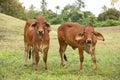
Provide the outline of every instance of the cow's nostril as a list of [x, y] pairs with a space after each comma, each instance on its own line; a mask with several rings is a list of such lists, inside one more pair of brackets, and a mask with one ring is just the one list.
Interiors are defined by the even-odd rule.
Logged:
[[43, 31], [41, 30], [38, 31], [39, 34], [43, 34]]
[[91, 40], [87, 40], [87, 44], [91, 44], [93, 42]]

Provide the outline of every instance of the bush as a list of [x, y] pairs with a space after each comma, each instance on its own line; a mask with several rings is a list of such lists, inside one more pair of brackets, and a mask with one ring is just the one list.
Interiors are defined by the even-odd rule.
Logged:
[[52, 24], [60, 24], [64, 21], [60, 18], [59, 17], [55, 18], [54, 18], [48, 21]]
[[106, 21], [108, 19], [115, 20], [119, 20], [120, 16], [120, 11], [116, 10], [118, 9], [113, 8], [109, 8], [108, 10], [103, 12], [98, 15], [98, 21]]
[[97, 22], [93, 25], [96, 27], [100, 27], [111, 26], [115, 26], [120, 25], [120, 21], [118, 20], [105, 20], [107, 21]]

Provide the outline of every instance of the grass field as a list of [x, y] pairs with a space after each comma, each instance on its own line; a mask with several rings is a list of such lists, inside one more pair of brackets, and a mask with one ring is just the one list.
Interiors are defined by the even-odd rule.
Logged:
[[23, 56], [24, 52], [23, 39], [23, 33], [25, 22], [21, 20], [2, 14], [0, 14], [0, 80], [120, 80], [120, 26], [112, 27], [96, 28], [95, 30], [100, 32], [104, 35], [105, 39], [105, 41], [98, 41], [97, 45], [96, 46], [96, 53], [98, 69], [97, 71], [93, 70], [93, 65], [90, 54], [84, 53], [85, 57], [83, 66], [84, 68], [84, 70], [80, 71], [79, 66], [79, 58], [78, 51], [76, 50], [72, 50], [71, 46], [67, 48], [66, 54], [68, 58], [68, 62], [66, 62], [66, 67], [64, 68], [60, 67], [60, 58], [58, 49], [59, 49], [57, 37], [57, 32], [56, 32], [58, 25], [52, 25], [52, 30], [50, 33], [50, 38], [51, 40], [49, 53], [48, 58], [48, 70], [44, 72], [42, 57], [44, 55], [40, 54], [39, 68], [39, 72], [35, 72], [31, 62], [31, 60], [29, 60], [29, 65], [27, 69], [24, 69], [23, 66]]

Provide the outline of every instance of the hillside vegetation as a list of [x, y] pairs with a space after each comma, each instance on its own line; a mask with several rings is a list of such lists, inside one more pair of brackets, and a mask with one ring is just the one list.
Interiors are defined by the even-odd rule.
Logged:
[[9, 16], [5, 15], [0, 13], [0, 49], [6, 49], [11, 48], [11, 49], [19, 46], [20, 47], [22, 46], [20, 45], [24, 46], [22, 45], [23, 43], [22, 44], [23, 40], [23, 33], [25, 22], [25, 21], [19, 19]]
[[57, 37], [57, 29], [59, 25], [51, 25], [52, 29], [52, 30], [50, 33], [50, 40], [51, 40], [50, 44], [50, 48], [48, 58], [48, 71], [44, 71], [42, 57], [43, 56], [40, 52], [39, 71], [37, 72], [35, 72], [33, 67], [32, 64], [31, 60], [27, 60], [29, 61], [28, 65], [29, 65], [27, 69], [24, 69], [23, 66], [23, 57], [24, 53], [23, 38], [23, 33], [24, 29], [25, 21], [20, 20], [0, 13], [0, 80], [120, 80], [120, 26], [108, 27], [99, 28], [95, 28], [95, 30], [103, 34], [105, 38], [105, 41], [98, 41], [97, 45], [96, 46], [96, 55], [97, 59], [98, 69], [97, 71], [93, 70], [93, 65], [90, 54], [85, 53], [84, 56], [85, 54], [84, 65], [83, 63], [84, 70], [80, 71], [79, 66], [79, 57], [77, 49], [76, 50], [72, 50], [71, 46], [67, 48], [66, 54], [68, 58], [68, 62], [66, 62], [66, 66], [65, 68], [61, 68], [60, 66], [60, 62], [59, 49]]

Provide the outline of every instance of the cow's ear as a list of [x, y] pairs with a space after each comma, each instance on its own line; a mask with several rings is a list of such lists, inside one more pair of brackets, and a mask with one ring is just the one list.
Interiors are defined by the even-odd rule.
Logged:
[[51, 26], [47, 23], [44, 24], [46, 24], [46, 28], [47, 28]]
[[100, 40], [104, 41], [105, 40], [102, 34], [98, 32], [94, 31], [94, 34], [98, 40]]
[[75, 40], [78, 40], [76, 41], [81, 40], [84, 38], [85, 32], [81, 33], [79, 33], [75, 36]]
[[35, 27], [37, 24], [37, 22], [35, 22], [32, 24], [32, 27], [36, 28]]
[[50, 24], [46, 23], [45, 24], [45, 25], [49, 33], [51, 31]]

